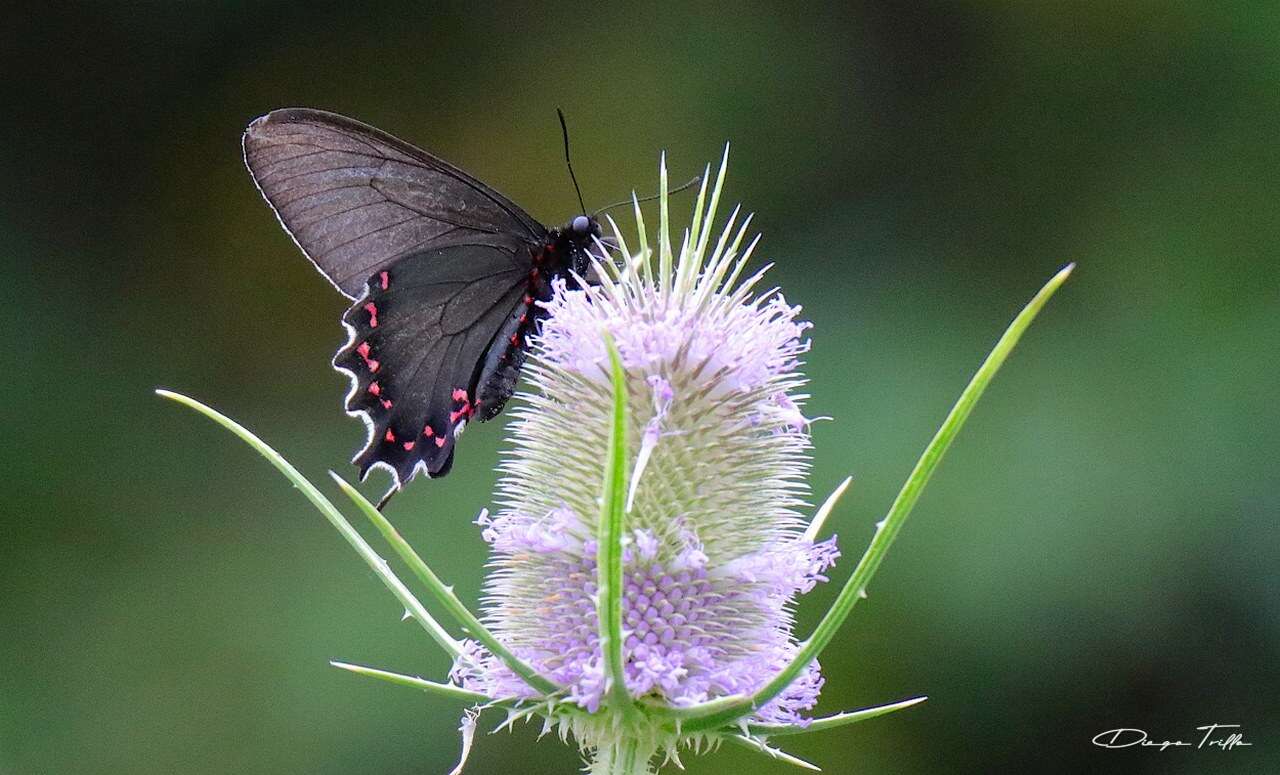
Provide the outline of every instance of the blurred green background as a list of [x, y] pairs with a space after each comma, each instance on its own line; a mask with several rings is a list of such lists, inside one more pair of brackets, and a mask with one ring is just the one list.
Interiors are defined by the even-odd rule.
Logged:
[[[320, 482], [330, 466], [341, 472], [364, 431], [338, 409], [347, 381], [328, 367], [344, 304], [289, 243], [242, 169], [238, 136], [248, 120], [277, 106], [312, 105], [359, 117], [456, 161], [552, 224], [577, 211], [562, 161], [555, 105], [569, 113], [579, 177], [590, 206], [654, 188], [660, 149], [683, 180], [733, 142], [728, 197], [754, 210], [774, 279], [813, 322], [811, 413], [837, 418], [814, 426], [816, 499], [851, 472], [857, 483], [832, 520], [846, 554], [834, 575], [842, 581], [921, 449], [1003, 326], [1043, 281], [1069, 260], [1080, 269], [1036, 324], [974, 415], [856, 613], [825, 656], [824, 713], [926, 693], [931, 701], [897, 716], [788, 742], [832, 772], [1280, 772], [1280, 635], [1277, 350], [1280, 345], [1280, 10], [1275, 3], [982, 3], [672, 6], [228, 2], [28, 4], [0, 28], [0, 260], [6, 327], [0, 561], [0, 773], [446, 773], [456, 760], [459, 706], [335, 671], [333, 657], [441, 677], [448, 663], [323, 520], [262, 460], [204, 419], [151, 395], [157, 385], [191, 393], [245, 422]], [[453, 476], [409, 488], [388, 513], [465, 600], [477, 599], [486, 555], [472, 518], [488, 503], [502, 431], [500, 422], [469, 432]], [[575, 751], [524, 727], [478, 740], [468, 773], [570, 773], [581, 765]], [[1238, 722], [1254, 747], [1225, 751], [1102, 751], [1088, 741], [1106, 728], [1141, 727], [1159, 739], [1197, 739], [1196, 725]], [[733, 750], [686, 760], [690, 773], [784, 773], [788, 767]], [[836, 590], [830, 584], [803, 600], [799, 630], [810, 628]]]

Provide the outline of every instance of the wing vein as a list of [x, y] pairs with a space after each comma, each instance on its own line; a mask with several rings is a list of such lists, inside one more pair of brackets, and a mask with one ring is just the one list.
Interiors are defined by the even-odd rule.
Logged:
[[326, 257], [336, 250], [373, 235], [404, 224], [422, 217], [416, 214], [402, 220], [384, 225], [375, 229], [369, 230], [349, 239], [329, 247], [324, 253], [318, 255], [317, 258]]

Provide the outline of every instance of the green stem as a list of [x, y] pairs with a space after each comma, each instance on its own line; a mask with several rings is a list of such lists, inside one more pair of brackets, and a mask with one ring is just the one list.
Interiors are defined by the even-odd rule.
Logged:
[[790, 664], [747, 701], [729, 709], [708, 708], [708, 713], [699, 714], [697, 707], [687, 709], [682, 727], [687, 733], [720, 726], [748, 714], [771, 700], [788, 687], [827, 646], [858, 600], [866, 595], [866, 588], [937, 466], [989, 383], [1005, 361], [1022, 335], [1048, 300], [1065, 281], [1075, 266], [1070, 264], [1055, 275], [1033, 298], [1012, 322], [967, 386], [918, 461], [883, 520], [879, 523], [871, 543], [829, 610], [809, 638], [803, 642]]
[[538, 674], [534, 668], [523, 661], [502, 644], [459, 599], [450, 586], [445, 585], [384, 515], [355, 488], [331, 470], [330, 475], [341, 489], [380, 532], [393, 549], [440, 603], [458, 622], [463, 630], [501, 660], [530, 686], [545, 694], [555, 693], [559, 688], [555, 683]]
[[610, 361], [613, 393], [613, 404], [604, 474], [602, 501], [597, 533], [597, 608], [599, 635], [604, 658], [611, 706], [626, 713], [634, 707], [626, 686], [622, 634], [622, 593], [624, 581], [622, 561], [622, 537], [626, 490], [626, 469], [627, 447], [626, 433], [627, 411], [626, 377], [616, 348], [610, 336], [604, 333]]
[[642, 746], [637, 740], [623, 735], [614, 741], [602, 744], [596, 751], [589, 769], [590, 775], [650, 775], [649, 761], [654, 752]]

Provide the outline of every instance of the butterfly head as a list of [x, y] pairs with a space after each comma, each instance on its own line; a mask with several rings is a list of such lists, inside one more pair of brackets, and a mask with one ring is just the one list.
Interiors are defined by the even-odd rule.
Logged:
[[597, 244], [601, 239], [603, 232], [597, 219], [587, 215], [578, 215], [568, 222], [560, 231], [560, 236], [567, 244], [570, 267], [581, 276], [586, 276], [590, 269], [593, 254], [597, 259], [603, 258]]
[[565, 230], [574, 240], [584, 244], [588, 244], [603, 234], [598, 220], [593, 217], [585, 215], [579, 215], [571, 220]]

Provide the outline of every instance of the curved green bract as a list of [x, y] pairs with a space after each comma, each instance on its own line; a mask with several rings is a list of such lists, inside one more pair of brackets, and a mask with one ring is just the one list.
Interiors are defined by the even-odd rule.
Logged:
[[690, 732], [714, 729], [748, 715], [771, 700], [787, 688], [827, 646], [858, 600], [865, 595], [867, 586], [942, 458], [984, 391], [1037, 315], [1074, 269], [1073, 263], [1060, 271], [1043, 287], [1014, 319], [968, 384], [918, 461], [883, 520], [879, 522], [873, 539], [833, 604], [809, 638], [802, 642], [793, 660], [773, 679], [748, 700], [726, 708], [709, 704], [684, 709], [681, 729]]
[[473, 703], [483, 704], [489, 702], [490, 698], [483, 694], [470, 691], [454, 685], [430, 681], [419, 677], [406, 675], [385, 670], [337, 661], [329, 661], [332, 666], [360, 675], [374, 678], [391, 683]]
[[805, 725], [751, 724], [746, 728], [753, 736], [768, 737], [803, 734], [823, 731], [874, 718], [914, 706], [925, 701], [927, 697], [922, 696], [906, 700], [854, 711], [849, 711], [829, 716], [812, 719]]
[[606, 331], [604, 335], [609, 356], [613, 398], [609, 440], [605, 463], [601, 511], [597, 534], [597, 610], [600, 641], [609, 683], [609, 695], [612, 705], [626, 712], [633, 704], [625, 683], [622, 625], [623, 550], [622, 538], [626, 493], [627, 442], [626, 436], [627, 410], [626, 376], [614, 342]]
[[330, 475], [344, 493], [375, 526], [405, 563], [468, 634], [501, 660], [530, 686], [545, 694], [555, 693], [559, 688], [555, 683], [538, 674], [534, 668], [521, 660], [498, 640], [461, 601], [449, 586], [445, 585], [434, 572], [378, 509], [353, 486], [331, 471]]
[[427, 633], [454, 658], [462, 653], [461, 645], [440, 625], [390, 569], [385, 560], [374, 551], [358, 532], [320, 491], [281, 455], [247, 429], [219, 412], [192, 398], [159, 388], [157, 394], [193, 409], [211, 419], [240, 438], [277, 468], [320, 512], [332, 524], [397, 598], [411, 617], [418, 621]]

